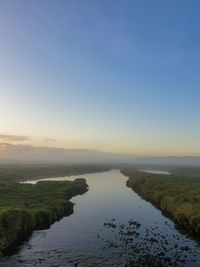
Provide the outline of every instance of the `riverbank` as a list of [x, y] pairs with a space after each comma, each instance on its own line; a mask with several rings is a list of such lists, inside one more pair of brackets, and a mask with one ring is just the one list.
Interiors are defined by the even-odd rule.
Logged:
[[122, 170], [122, 173], [129, 178], [127, 182], [127, 186], [131, 188], [142, 197], [146, 200], [152, 203], [157, 205], [163, 212], [167, 212], [174, 220], [178, 225], [189, 231], [191, 230], [200, 235], [200, 177], [181, 177], [173, 175], [160, 175], [147, 173], [143, 173], [138, 171]]
[[[88, 174], [84, 176], [89, 186], [89, 191], [85, 194], [76, 196], [71, 200], [75, 203], [73, 215], [62, 219], [55, 223], [49, 228], [36, 231], [27, 240], [16, 247], [16, 250], [9, 250], [9, 254], [0, 259], [0, 266], [5, 266], [10, 267], [15, 266], [24, 267], [28, 266], [47, 267], [68, 265], [71, 266], [130, 266], [129, 262], [141, 260], [155, 259], [160, 253], [160, 257], [169, 258], [172, 262], [177, 261], [177, 266], [184, 266], [180, 262], [185, 262], [185, 266], [193, 266], [193, 262], [199, 263], [200, 259], [200, 249], [195, 242], [186, 235], [184, 235], [175, 228], [173, 222], [161, 214], [161, 212], [148, 202], [143, 199], [124, 184], [129, 179], [122, 174], [116, 169], [109, 172]], [[80, 177], [78, 176], [71, 179]]]
[[69, 201], [73, 196], [85, 193], [88, 187], [85, 179], [77, 179], [73, 181], [39, 182], [35, 185], [29, 184], [7, 183], [0, 183], [0, 257], [4, 254], [5, 250], [9, 248], [13, 243], [27, 238], [31, 233], [35, 229], [47, 228], [54, 222], [58, 220], [62, 217], [73, 213], [73, 203]]

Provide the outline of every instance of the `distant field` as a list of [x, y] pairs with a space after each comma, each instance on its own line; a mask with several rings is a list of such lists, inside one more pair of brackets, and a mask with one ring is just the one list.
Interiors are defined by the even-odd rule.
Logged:
[[62, 176], [79, 175], [90, 173], [106, 171], [110, 170], [110, 168], [106, 166], [96, 165], [42, 165], [44, 166], [36, 165], [14, 165], [12, 166], [0, 166], [0, 182], [18, 182], [32, 179], [32, 180], [40, 178], [58, 177]]
[[175, 167], [171, 168], [172, 173], [179, 176], [197, 177], [200, 178], [200, 167], [194, 167], [196, 166], [189, 167], [189, 166], [187, 167]]
[[[165, 211], [172, 215], [176, 222], [180, 225], [186, 228], [194, 230], [196, 233], [200, 233], [200, 177], [198, 174], [200, 168], [195, 168], [187, 169], [186, 167], [187, 173], [184, 172], [184, 169], [177, 169], [177, 175], [165, 175], [149, 174], [136, 171], [132, 170], [122, 170], [123, 174], [129, 177], [126, 185], [130, 187], [145, 199], [158, 205], [162, 211]], [[185, 174], [181, 176], [181, 172]]]
[[35, 229], [48, 226], [63, 216], [73, 213], [73, 204], [68, 200], [73, 196], [87, 192], [87, 185], [85, 179], [76, 179], [75, 181], [43, 182], [39, 182], [35, 185], [30, 184], [4, 183], [0, 183], [0, 254], [15, 241], [26, 238], [31, 231]]
[[121, 169], [125, 169], [131, 171], [137, 171], [142, 169], [151, 170], [156, 170], [167, 171], [177, 176], [181, 176], [181, 177], [185, 176], [190, 177], [199, 177], [200, 179], [200, 166], [178, 166], [155, 164], [125, 164], [121, 166]]

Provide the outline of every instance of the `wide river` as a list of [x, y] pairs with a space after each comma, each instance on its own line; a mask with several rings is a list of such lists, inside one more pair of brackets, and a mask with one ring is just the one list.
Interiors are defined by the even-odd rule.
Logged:
[[[87, 266], [124, 266], [131, 258], [130, 247], [131, 238], [127, 243], [121, 234], [120, 229], [126, 228], [130, 221], [136, 221], [141, 225], [137, 229], [138, 234], [133, 241], [139, 248], [145, 245], [145, 250], [155, 254], [163, 250], [166, 256], [173, 258], [176, 256], [183, 262], [179, 266], [200, 266], [200, 250], [194, 241], [178, 232], [175, 228], [173, 222], [167, 218], [163, 216], [161, 212], [148, 202], [139, 197], [136, 193], [126, 186], [127, 177], [121, 174], [119, 170], [111, 170], [113, 171], [99, 173], [50, 179], [48, 180], [71, 180], [82, 177], [86, 178], [89, 189], [85, 194], [74, 197], [71, 201], [75, 203], [74, 212], [71, 216], [65, 217], [52, 225], [49, 229], [34, 231], [31, 237], [18, 247], [16, 251], [0, 260], [0, 266]], [[156, 240], [150, 241], [153, 236]]]

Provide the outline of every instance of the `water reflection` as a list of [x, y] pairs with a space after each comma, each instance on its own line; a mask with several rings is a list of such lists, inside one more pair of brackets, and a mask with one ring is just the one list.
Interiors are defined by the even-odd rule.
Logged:
[[158, 170], [160, 171], [156, 170], [150, 170], [142, 169], [138, 171], [147, 173], [156, 174], [163, 174], [168, 175], [173, 174], [167, 171], [166, 171]]

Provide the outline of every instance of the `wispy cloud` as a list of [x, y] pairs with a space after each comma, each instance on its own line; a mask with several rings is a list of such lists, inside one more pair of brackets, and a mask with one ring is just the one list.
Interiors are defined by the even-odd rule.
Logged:
[[6, 141], [7, 143], [7, 141], [11, 142], [13, 141], [18, 142], [30, 140], [30, 137], [28, 136], [17, 135], [7, 134], [0, 134], [0, 140], [2, 141]]
[[69, 155], [83, 153], [102, 153], [104, 152], [99, 152], [95, 150], [83, 149], [72, 149], [57, 147], [39, 146], [35, 146], [19, 144], [13, 144], [4, 142], [5, 143], [1, 142], [3, 143], [0, 143], [0, 153], [5, 152], [20, 153], [17, 155], [24, 153], [37, 154], [50, 155], [50, 154], [54, 155], [56, 154], [65, 155]]

